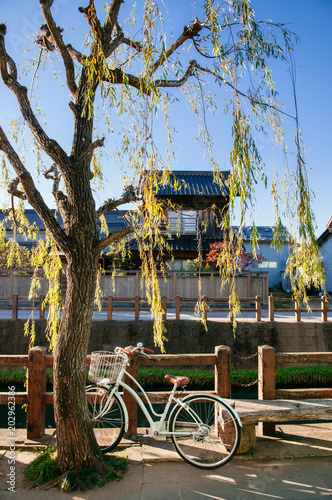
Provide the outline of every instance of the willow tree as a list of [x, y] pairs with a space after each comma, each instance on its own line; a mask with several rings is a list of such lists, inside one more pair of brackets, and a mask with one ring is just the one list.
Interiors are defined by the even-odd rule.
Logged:
[[[66, 5], [68, 24], [76, 16], [85, 16], [86, 38], [79, 48], [65, 42], [69, 32], [57, 26], [52, 10], [53, 0], [39, 0], [40, 8], [45, 21], [34, 41], [35, 64], [31, 67], [30, 79], [18, 75], [16, 63], [6, 49], [6, 25], [0, 24], [0, 67], [3, 83], [16, 97], [22, 118], [14, 123], [14, 130], [5, 132], [6, 123], [0, 129], [0, 149], [3, 154], [2, 171], [10, 196], [7, 206], [9, 219], [17, 231], [35, 231], [27, 225], [22, 206], [28, 201], [46, 226], [49, 250], [40, 241], [33, 257], [35, 267], [44, 266], [50, 281], [49, 303], [51, 312], [49, 331], [54, 347], [54, 402], [57, 433], [58, 461], [61, 471], [104, 465], [89, 420], [85, 394], [85, 363], [97, 285], [99, 259], [102, 251], [123, 242], [131, 232], [137, 239], [141, 253], [143, 271], [154, 317], [156, 343], [162, 347], [164, 333], [153, 249], [164, 247], [163, 237], [158, 228], [165, 214], [156, 197], [159, 183], [167, 183], [174, 153], [171, 121], [173, 102], [187, 101], [198, 120], [198, 136], [210, 158], [216, 181], [224, 185], [213, 150], [212, 135], [207, 127], [207, 110], [215, 107], [214, 97], [226, 100], [223, 109], [229, 117], [233, 144], [229, 153], [230, 171], [227, 188], [230, 200], [229, 210], [224, 219], [225, 229], [229, 223], [236, 196], [240, 196], [242, 223], [247, 209], [254, 201], [254, 187], [257, 181], [265, 178], [263, 163], [251, 130], [272, 127], [277, 142], [283, 143], [280, 117], [283, 113], [268, 65], [269, 59], [290, 63], [294, 36], [283, 24], [257, 21], [248, 0], [197, 1], [188, 9], [189, 2], [161, 2], [148, 0], [131, 5], [130, 1], [114, 0], [108, 5], [92, 0], [87, 7], [73, 10], [73, 2]], [[298, 156], [293, 178], [295, 205], [286, 204], [298, 217], [298, 239], [290, 271], [299, 273], [293, 285], [304, 287], [308, 279], [321, 280], [322, 276], [314, 243], [313, 222], [296, 112], [294, 118]], [[52, 70], [52, 60], [60, 61], [74, 126], [70, 151], [48, 135], [48, 128], [41, 118], [38, 98], [35, 91], [38, 74]], [[121, 130], [122, 140], [118, 149], [110, 142], [112, 169], [122, 158], [127, 174], [123, 193], [97, 207], [94, 194], [101, 177], [102, 152], [111, 127]], [[98, 221], [105, 213], [129, 202], [136, 203], [139, 216], [128, 219], [128, 226], [120, 231], [99, 235]], [[65, 254], [67, 289], [56, 339], [59, 293], [56, 278], [60, 271], [59, 251]], [[56, 209], [55, 216], [37, 187], [37, 175], [44, 175], [51, 182], [49, 190], [53, 195]], [[36, 165], [26, 161], [20, 145], [26, 128], [31, 137]], [[154, 119], [155, 114], [163, 117], [168, 146], [161, 154]], [[221, 279], [228, 279], [236, 270], [235, 252], [229, 252], [228, 263]], [[276, 205], [276, 228], [281, 227], [282, 214], [276, 189], [277, 182], [273, 182], [273, 194]], [[183, 28], [179, 29], [179, 18], [189, 13], [194, 16], [181, 19]], [[47, 84], [39, 89], [44, 97], [48, 91]], [[172, 15], [177, 24], [173, 31]], [[61, 214], [62, 225], [56, 215]], [[30, 90], [22, 81], [29, 82]], [[59, 127], [64, 126], [59, 116]]]

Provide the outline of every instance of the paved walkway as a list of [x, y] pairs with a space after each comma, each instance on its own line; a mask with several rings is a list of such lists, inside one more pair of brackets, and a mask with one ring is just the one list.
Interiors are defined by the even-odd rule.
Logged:
[[[135, 315], [134, 311], [114, 311], [112, 314], [113, 321], [135, 321]], [[296, 320], [294, 312], [275, 312], [274, 320], [278, 322], [295, 322]], [[306, 322], [321, 322], [321, 313], [317, 312], [301, 312], [301, 321]], [[221, 311], [219, 312], [208, 312], [208, 320], [215, 321], [227, 322], [229, 313], [225, 311]], [[256, 321], [256, 313], [242, 309], [241, 314], [238, 319], [238, 321]], [[182, 321], [198, 321], [199, 319], [195, 316], [194, 312], [187, 312], [183, 311], [180, 316]], [[107, 311], [95, 311], [93, 314], [93, 321], [107, 321]], [[18, 320], [26, 320], [31, 316], [31, 311], [25, 310], [18, 310]], [[12, 310], [0, 310], [0, 319], [12, 319]], [[151, 314], [147, 311], [140, 311], [140, 321], [151, 321]], [[262, 309], [261, 322], [269, 322], [269, 314], [267, 309]], [[169, 309], [167, 312], [167, 320], [175, 320], [175, 309]], [[328, 322], [332, 322], [332, 315], [331, 312], [328, 316]], [[39, 319], [39, 312], [35, 310], [35, 319]]]
[[[32, 450], [37, 443], [23, 441], [23, 431], [17, 438], [17, 448], [15, 452], [15, 491], [24, 496], [24, 500], [54, 500], [60, 498], [78, 500], [88, 500], [96, 498], [100, 500], [199, 500], [296, 499], [303, 500], [324, 497], [332, 497], [332, 422], [308, 423], [298, 425], [284, 424], [279, 426], [276, 438], [258, 438], [255, 451], [234, 458], [231, 463], [221, 468], [210, 471], [205, 471], [191, 466], [182, 461], [168, 442], [156, 442], [150, 439], [140, 444], [125, 442], [118, 453], [128, 458], [131, 466], [120, 483], [110, 483], [101, 489], [65, 495], [57, 490], [28, 490], [24, 488], [23, 477], [24, 466], [36, 456]], [[13, 493], [5, 491], [11, 451], [2, 449], [0, 453], [0, 499], [6, 500]], [[5, 430], [0, 430], [0, 447], [9, 443]]]

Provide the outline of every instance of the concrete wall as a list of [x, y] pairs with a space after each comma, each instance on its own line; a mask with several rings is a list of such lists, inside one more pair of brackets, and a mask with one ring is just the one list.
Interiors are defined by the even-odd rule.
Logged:
[[[244, 369], [257, 368], [257, 359], [243, 361], [234, 356], [246, 357], [256, 353], [259, 345], [267, 344], [275, 347], [277, 352], [304, 352], [327, 351], [332, 352], [332, 323], [284, 323], [280, 322], [266, 323], [250, 323], [240, 322], [234, 337], [231, 323], [208, 322], [208, 329], [207, 333], [201, 323], [190, 321], [166, 321], [168, 343], [164, 343], [168, 354], [187, 353], [212, 353], [216, 345], [228, 345], [234, 355], [232, 361], [234, 367]], [[141, 340], [147, 347], [153, 348], [152, 322], [118, 322], [113, 321], [109, 322], [93, 322], [92, 326], [89, 353], [93, 350], [111, 349], [118, 345], [123, 346], [134, 345]], [[0, 354], [26, 354], [28, 349], [28, 340], [23, 334], [24, 320], [1, 320], [0, 325]], [[44, 333], [46, 321], [36, 321], [36, 340], [35, 345], [48, 346]], [[160, 353], [158, 348], [155, 353]]]

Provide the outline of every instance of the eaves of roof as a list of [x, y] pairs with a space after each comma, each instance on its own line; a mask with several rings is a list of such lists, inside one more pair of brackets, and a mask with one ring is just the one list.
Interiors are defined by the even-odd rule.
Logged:
[[220, 185], [214, 181], [214, 175], [212, 171], [172, 171], [170, 174], [170, 179], [168, 183], [164, 185], [159, 185], [156, 194], [159, 196], [197, 196], [218, 197], [222, 197], [224, 198], [229, 196], [229, 190], [226, 183], [229, 173], [228, 171], [220, 172], [221, 176], [225, 179], [225, 184]]
[[329, 226], [329, 227], [318, 237], [317, 242], [320, 247], [328, 238], [332, 233], [332, 227]]

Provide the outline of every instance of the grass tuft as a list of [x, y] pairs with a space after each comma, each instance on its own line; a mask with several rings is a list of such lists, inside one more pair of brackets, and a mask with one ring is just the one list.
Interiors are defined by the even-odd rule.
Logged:
[[59, 475], [59, 469], [56, 460], [56, 447], [51, 447], [42, 450], [35, 460], [28, 464], [26, 468], [24, 473], [24, 477], [34, 486], [40, 486], [55, 480]]
[[63, 491], [68, 493], [74, 491], [83, 491], [103, 486], [111, 481], [120, 481], [128, 468], [128, 461], [123, 458], [110, 455], [103, 456], [104, 465], [100, 468], [92, 468], [81, 470], [71, 470], [61, 475], [56, 461], [57, 453], [55, 447], [50, 447], [40, 452], [36, 459], [27, 465], [24, 473], [25, 479], [29, 482], [32, 487], [58, 487]]

